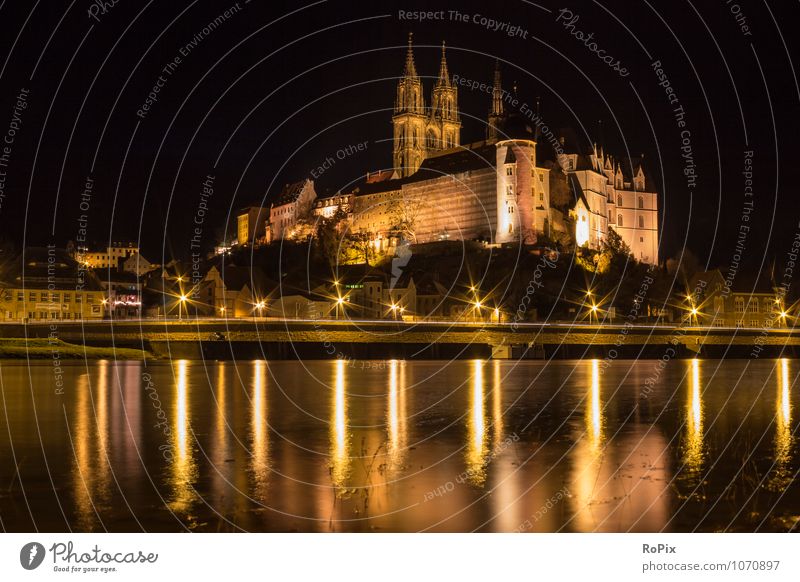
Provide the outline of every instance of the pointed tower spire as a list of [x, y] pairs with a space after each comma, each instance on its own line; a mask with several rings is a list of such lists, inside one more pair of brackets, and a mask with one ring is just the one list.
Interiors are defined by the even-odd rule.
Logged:
[[393, 162], [395, 170], [400, 176], [405, 177], [414, 173], [419, 167], [425, 156], [425, 133], [426, 109], [422, 93], [422, 84], [416, 70], [413, 55], [413, 33], [408, 34], [408, 48], [406, 57], [404, 75], [398, 80], [393, 119], [394, 136], [393, 143]]
[[490, 109], [488, 118], [487, 137], [488, 141], [497, 141], [499, 128], [505, 115], [503, 99], [503, 91], [501, 85], [501, 72], [498, 58], [495, 64], [492, 97], [492, 103]]
[[497, 116], [502, 116], [504, 112], [503, 101], [502, 96], [503, 98], [501, 83], [501, 74], [499, 60], [496, 60], [496, 63], [494, 73], [494, 77], [492, 97], [492, 105], [490, 115]]
[[409, 32], [408, 39], [408, 46], [404, 74], [407, 77], [417, 77], [417, 74], [414, 61], [412, 43], [413, 45], [413, 32]]
[[445, 52], [446, 48], [444, 40], [442, 43], [442, 52], [440, 66], [439, 76], [437, 82], [437, 86], [450, 87], [450, 79], [446, 59]]

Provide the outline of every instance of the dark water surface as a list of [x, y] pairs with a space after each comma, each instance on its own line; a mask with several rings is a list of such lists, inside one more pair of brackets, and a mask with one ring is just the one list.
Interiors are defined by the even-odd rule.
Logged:
[[786, 531], [796, 527], [800, 511], [797, 378], [800, 364], [795, 360], [729, 361], [597, 361], [519, 362], [475, 361], [153, 362], [79, 362], [63, 365], [62, 395], [51, 363], [0, 362], [0, 518], [6, 531], [238, 531]]

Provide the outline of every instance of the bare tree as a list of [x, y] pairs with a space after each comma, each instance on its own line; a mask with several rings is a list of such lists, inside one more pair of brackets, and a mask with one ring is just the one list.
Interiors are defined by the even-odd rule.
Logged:
[[392, 224], [392, 230], [411, 242], [415, 244], [417, 239], [416, 234], [417, 226], [422, 207], [422, 202], [419, 198], [413, 197], [404, 196], [391, 202], [388, 209]]

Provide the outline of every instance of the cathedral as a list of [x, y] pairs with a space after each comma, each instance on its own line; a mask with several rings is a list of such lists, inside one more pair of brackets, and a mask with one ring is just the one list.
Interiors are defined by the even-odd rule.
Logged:
[[[437, 77], [427, 106], [422, 82], [415, 63], [410, 34], [403, 73], [398, 82], [393, 114], [393, 161], [391, 169], [368, 174], [351, 192], [336, 194], [339, 200], [346, 198], [350, 232], [366, 234], [377, 249], [386, 250], [401, 238], [414, 243], [448, 240], [481, 240], [491, 244], [517, 243], [534, 244], [543, 236], [551, 239], [567, 234], [580, 246], [598, 249], [612, 227], [628, 245], [637, 260], [655, 265], [658, 261], [658, 197], [645, 175], [641, 162], [626, 163], [605, 154], [595, 146], [589, 152], [560, 138], [553, 161], [564, 171], [551, 173], [554, 163], [544, 167], [537, 151], [537, 123], [520, 111], [507, 111], [499, 66], [494, 71], [492, 97], [488, 109], [485, 140], [462, 144], [457, 85], [449, 74], [444, 43]], [[566, 175], [572, 199], [566, 204], [550, 206], [551, 180], [563, 180]], [[315, 210], [320, 216], [331, 209], [326, 198], [316, 201]]]

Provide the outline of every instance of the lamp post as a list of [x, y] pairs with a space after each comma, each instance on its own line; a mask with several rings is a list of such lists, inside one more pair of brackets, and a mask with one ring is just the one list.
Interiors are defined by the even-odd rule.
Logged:
[[598, 306], [596, 304], [592, 304], [589, 313], [590, 325], [592, 321], [592, 316], [594, 316], [595, 321], [599, 324], [598, 310], [599, 310]]
[[339, 310], [341, 306], [343, 312], [343, 307], [342, 307], [345, 301], [346, 300], [342, 297], [340, 296], [337, 298], [336, 305], [335, 317], [337, 321], [339, 318]]
[[[179, 299], [179, 321], [183, 320], [182, 319], [182, 308], [184, 304], [187, 300], [187, 296], [185, 295], [181, 295]], [[188, 316], [188, 309], [187, 311], [187, 318]]]
[[480, 310], [482, 305], [480, 300], [476, 300], [474, 303], [475, 315], [475, 321], [478, 322], [480, 318]]

